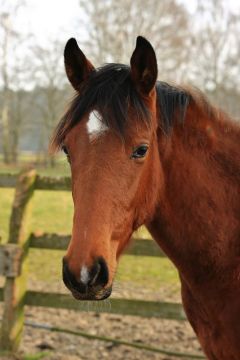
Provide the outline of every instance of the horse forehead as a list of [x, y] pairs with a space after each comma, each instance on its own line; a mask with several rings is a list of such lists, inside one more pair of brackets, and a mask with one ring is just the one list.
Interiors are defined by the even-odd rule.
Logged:
[[101, 115], [95, 110], [94, 110], [89, 113], [88, 121], [87, 119], [86, 125], [87, 133], [91, 140], [93, 137], [97, 137], [101, 135], [105, 132], [109, 130], [109, 129], [103, 122]]

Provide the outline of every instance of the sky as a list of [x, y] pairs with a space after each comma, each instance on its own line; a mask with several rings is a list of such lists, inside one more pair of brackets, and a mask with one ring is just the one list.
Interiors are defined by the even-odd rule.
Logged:
[[15, 27], [19, 30], [26, 33], [33, 33], [40, 44], [43, 45], [51, 39], [53, 39], [57, 36], [65, 36], [66, 38], [76, 36], [77, 23], [77, 19], [79, 19], [79, 31], [81, 28], [84, 34], [83, 27], [80, 22], [81, 18], [81, 11], [78, 0], [25, 0], [27, 5], [27, 6], [19, 10]]
[[[84, 23], [84, 15], [79, 4], [79, 0], [25, 0], [26, 6], [21, 8], [18, 12], [17, 18], [14, 21], [14, 26], [17, 32], [26, 33], [32, 33], [41, 46], [45, 44], [51, 39], [53, 39], [57, 36], [62, 36], [67, 38], [72, 37], [77, 37], [82, 36], [86, 39], [87, 33]], [[194, 11], [196, 0], [181, 0], [179, 1], [187, 3], [189, 11]], [[16, 0], [0, 0], [0, 7], [2, 2], [14, 1]], [[83, 21], [80, 20], [82, 16]], [[98, 0], [103, 1], [105, 0]]]
[[[39, 43], [43, 45], [57, 36], [66, 37], [66, 39], [70, 37], [77, 37], [81, 36], [85, 38], [87, 35], [86, 29], [84, 25], [84, 16], [79, 5], [79, 0], [25, 0], [26, 6], [19, 11], [15, 24], [15, 27], [23, 33], [33, 33]], [[197, 0], [178, 0], [183, 3], [184, 3], [190, 12], [193, 12], [196, 6]], [[226, 4], [231, 8], [239, 7], [239, 2], [235, 0], [226, 0]], [[15, 0], [6, 0], [10, 2]], [[0, 0], [0, 5], [3, 0]], [[82, 16], [83, 21], [80, 20]], [[105, 0], [98, 0], [103, 1]]]

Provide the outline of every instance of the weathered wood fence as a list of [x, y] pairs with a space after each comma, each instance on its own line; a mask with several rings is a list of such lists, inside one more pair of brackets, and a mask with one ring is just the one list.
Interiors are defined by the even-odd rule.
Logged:
[[[9, 235], [8, 241], [0, 246], [0, 275], [5, 276], [5, 283], [4, 288], [0, 288], [0, 301], [4, 302], [3, 318], [0, 335], [0, 349], [13, 351], [17, 349], [20, 343], [24, 324], [24, 305], [59, 308], [72, 309], [82, 311], [86, 311], [85, 303], [74, 300], [70, 295], [32, 291], [27, 291], [28, 258], [29, 248], [56, 249], [66, 250], [70, 237], [56, 234], [48, 234], [38, 235], [33, 233], [29, 235], [29, 224], [31, 213], [31, 208], [32, 198], [35, 190], [48, 190], [57, 191], [70, 190], [70, 178], [60, 178], [54, 179], [37, 175], [35, 170], [25, 170], [17, 176], [11, 175], [0, 175], [0, 188], [15, 188], [15, 193], [10, 220]], [[111, 300], [111, 308], [98, 309], [98, 311], [147, 317], [156, 317], [179, 320], [185, 320], [185, 315], [181, 305], [176, 303], [172, 303], [140, 300], [115, 298]], [[126, 253], [138, 256], [164, 256], [155, 242], [145, 239], [135, 239], [132, 246]]]

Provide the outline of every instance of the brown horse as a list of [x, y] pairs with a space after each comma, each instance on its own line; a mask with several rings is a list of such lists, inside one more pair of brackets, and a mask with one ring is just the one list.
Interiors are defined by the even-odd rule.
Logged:
[[132, 55], [130, 65], [110, 64], [96, 70], [82, 52], [73, 38], [68, 41], [64, 55], [67, 76], [76, 91], [76, 96], [57, 128], [52, 141], [52, 149], [62, 148], [67, 155], [71, 167], [74, 210], [72, 238], [63, 262], [63, 280], [76, 299], [102, 299], [109, 296], [119, 257], [129, 242], [132, 234], [140, 225], [145, 224], [155, 240], [179, 270], [182, 287], [182, 299], [187, 316], [208, 358], [212, 360], [240, 360], [240, 354], [240, 174], [240, 127], [225, 114], [211, 105], [200, 91], [181, 88], [157, 81], [157, 63], [154, 50], [146, 39], [138, 36], [136, 47]]

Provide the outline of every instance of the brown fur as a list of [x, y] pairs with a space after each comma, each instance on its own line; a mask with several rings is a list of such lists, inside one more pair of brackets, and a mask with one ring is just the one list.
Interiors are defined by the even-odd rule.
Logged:
[[240, 226], [239, 222], [240, 212], [240, 146], [239, 142], [240, 130], [238, 125], [232, 122], [222, 113], [213, 108], [212, 114], [207, 115], [206, 107], [195, 102], [190, 105], [186, 115], [184, 127], [175, 127], [170, 138], [159, 137], [159, 144], [165, 184], [159, 205], [152, 221], [148, 224], [148, 228], [155, 239], [178, 268], [181, 277], [183, 303], [189, 320], [193, 327], [209, 359], [227, 360], [232, 359], [236, 360], [240, 358], [240, 303], [239, 299], [240, 291], [240, 259], [239, 255], [240, 245]]

